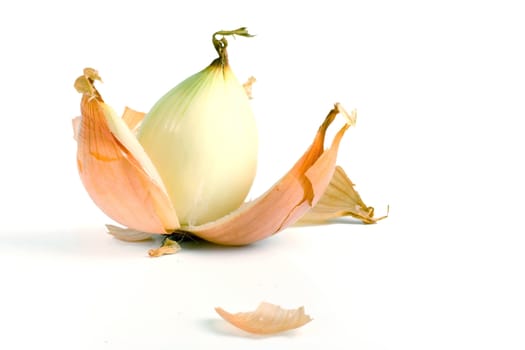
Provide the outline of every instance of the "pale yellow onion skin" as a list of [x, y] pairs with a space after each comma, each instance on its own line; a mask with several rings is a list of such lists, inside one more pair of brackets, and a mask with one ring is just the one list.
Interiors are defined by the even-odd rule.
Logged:
[[182, 225], [197, 225], [213, 221], [235, 210], [242, 204], [250, 189], [256, 173], [258, 145], [256, 122], [246, 93], [228, 65], [216, 60], [208, 67], [179, 84], [158, 101], [146, 116], [138, 132], [137, 137], [159, 172]]

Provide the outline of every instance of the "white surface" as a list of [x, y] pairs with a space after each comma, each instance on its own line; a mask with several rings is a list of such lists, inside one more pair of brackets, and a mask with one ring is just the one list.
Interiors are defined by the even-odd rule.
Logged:
[[[518, 1], [467, 1], [333, 2], [296, 5], [222, 1], [211, 3], [185, 2], [181, 10], [165, 2], [21, 2], [0, 4], [0, 97], [2, 113], [0, 196], [0, 349], [54, 348], [75, 349], [197, 349], [203, 346], [238, 349], [296, 349], [319, 346], [346, 349], [524, 349], [525, 316], [523, 195], [523, 137], [525, 62], [523, 13]], [[145, 256], [152, 243], [133, 244], [116, 241], [105, 234], [103, 225], [110, 221], [91, 203], [78, 180], [70, 121], [78, 112], [79, 96], [71, 85], [86, 65], [97, 68], [106, 82], [100, 88], [107, 101], [119, 110], [125, 105], [145, 111], [166, 91], [187, 76], [206, 66], [215, 56], [209, 39], [213, 31], [247, 25], [257, 38], [230, 40], [231, 62], [240, 79], [256, 75], [254, 107], [261, 130], [260, 170], [253, 193], [260, 193], [274, 182], [303, 151], [334, 101], [358, 110], [358, 124], [345, 137], [339, 159], [368, 205], [375, 206], [380, 215], [389, 203], [391, 217], [377, 225], [339, 224], [317, 227], [296, 227], [250, 247], [232, 249], [187, 243], [179, 254], [154, 260]], [[212, 310], [217, 305], [234, 312], [254, 309], [262, 299], [288, 307], [304, 306], [314, 321], [299, 330], [274, 337], [251, 337], [225, 324]]]

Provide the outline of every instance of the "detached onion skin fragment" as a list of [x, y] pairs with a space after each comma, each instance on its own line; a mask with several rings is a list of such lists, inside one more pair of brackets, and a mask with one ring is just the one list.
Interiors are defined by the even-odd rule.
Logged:
[[216, 312], [224, 319], [233, 325], [245, 331], [253, 334], [266, 335], [276, 334], [298, 328], [306, 324], [312, 320], [304, 311], [304, 306], [297, 309], [288, 310], [267, 302], [262, 302], [254, 312], [242, 312], [233, 314], [226, 311], [219, 307], [215, 308]]

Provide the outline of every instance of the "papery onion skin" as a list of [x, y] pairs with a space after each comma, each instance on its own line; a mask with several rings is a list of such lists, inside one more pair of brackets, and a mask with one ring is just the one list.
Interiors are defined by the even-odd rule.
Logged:
[[158, 176], [155, 169], [126, 125], [119, 125], [124, 123], [104, 101], [94, 86], [93, 73], [99, 79], [95, 70], [87, 68], [83, 76], [79, 77], [75, 83], [77, 90], [83, 94], [81, 101], [81, 115], [80, 122], [73, 122], [78, 146], [77, 151], [77, 160], [79, 175], [87, 192], [98, 207], [111, 218], [131, 229], [149, 233], [168, 233], [180, 227], [174, 210], [160, 181], [155, 181]]
[[312, 208], [299, 220], [298, 224], [321, 224], [329, 221], [333, 219], [348, 216], [352, 217], [361, 221], [365, 224], [374, 224], [388, 217], [388, 207], [386, 215], [379, 217], [374, 217], [374, 208], [366, 205], [359, 194], [355, 189], [354, 184], [346, 174], [342, 167], [338, 165], [328, 187], [321, 198], [316, 205]]
[[245, 331], [253, 334], [266, 335], [275, 334], [301, 327], [312, 320], [304, 311], [304, 307], [292, 310], [288, 310], [267, 302], [262, 302], [254, 312], [241, 312], [233, 314], [226, 311], [219, 307], [216, 307], [215, 310], [221, 317], [233, 325]]

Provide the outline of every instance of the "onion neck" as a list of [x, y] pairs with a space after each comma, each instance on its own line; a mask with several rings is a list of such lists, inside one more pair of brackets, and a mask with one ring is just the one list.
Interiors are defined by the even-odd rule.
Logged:
[[[242, 27], [234, 30], [224, 31], [225, 30], [215, 32], [212, 37], [212, 41], [215, 48], [219, 56], [212, 64], [220, 64], [224, 66], [228, 65], [228, 56], [226, 48], [227, 48], [228, 42], [224, 36], [233, 36], [237, 35], [247, 37], [251, 37], [254, 35], [249, 34], [246, 27]], [[219, 40], [217, 37], [218, 35], [222, 36]]]

